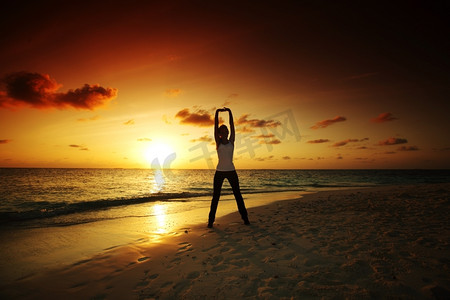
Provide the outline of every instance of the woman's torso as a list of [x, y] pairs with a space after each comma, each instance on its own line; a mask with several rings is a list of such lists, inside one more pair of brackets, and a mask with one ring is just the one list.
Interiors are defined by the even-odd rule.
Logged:
[[234, 146], [231, 142], [226, 143], [228, 144], [219, 143], [217, 150], [218, 156], [219, 161], [216, 170], [219, 171], [234, 171], [235, 169], [233, 162], [233, 158]]

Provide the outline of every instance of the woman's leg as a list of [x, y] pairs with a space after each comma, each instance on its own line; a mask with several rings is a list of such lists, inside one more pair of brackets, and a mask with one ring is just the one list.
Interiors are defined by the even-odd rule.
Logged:
[[247, 211], [245, 205], [243, 198], [241, 194], [239, 184], [239, 180], [236, 171], [231, 171], [233, 172], [229, 172], [229, 174], [227, 178], [232, 188], [234, 196], [236, 200], [237, 206], [243, 220], [244, 220], [245, 224], [249, 224]]
[[211, 227], [214, 222], [217, 208], [223, 182], [225, 178], [223, 174], [223, 172], [217, 171], [216, 170], [214, 177], [214, 181], [213, 188], [214, 186], [213, 193], [213, 197], [211, 201], [210, 211], [209, 215], [208, 226]]

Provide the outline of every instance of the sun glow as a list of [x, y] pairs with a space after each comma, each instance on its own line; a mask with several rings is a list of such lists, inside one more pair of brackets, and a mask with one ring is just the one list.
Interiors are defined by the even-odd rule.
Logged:
[[153, 142], [149, 147], [145, 148], [143, 154], [147, 162], [151, 164], [153, 168], [170, 168], [171, 158], [175, 153], [174, 149], [168, 144], [163, 142]]

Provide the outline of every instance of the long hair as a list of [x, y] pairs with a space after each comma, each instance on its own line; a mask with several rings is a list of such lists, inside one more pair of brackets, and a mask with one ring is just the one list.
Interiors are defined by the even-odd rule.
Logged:
[[224, 129], [228, 131], [229, 133], [228, 127], [225, 125], [223, 124], [218, 128], [219, 136], [221, 136], [220, 132]]
[[221, 142], [221, 138], [222, 136], [220, 132], [225, 129], [227, 131], [228, 131], [228, 127], [227, 126], [223, 124], [224, 125], [221, 125], [218, 129], [218, 133], [220, 138], [217, 144], [216, 145], [216, 150], [217, 150]]

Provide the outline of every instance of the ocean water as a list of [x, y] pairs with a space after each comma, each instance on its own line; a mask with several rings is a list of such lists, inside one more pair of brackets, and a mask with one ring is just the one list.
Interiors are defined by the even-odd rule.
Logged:
[[[127, 214], [132, 213], [132, 206], [156, 202], [181, 202], [185, 205], [177, 205], [178, 209], [188, 209], [195, 207], [195, 203], [209, 201], [212, 193], [212, 182], [215, 170], [167, 170], [133, 169], [41, 169], [0, 168], [0, 226], [15, 224], [32, 220], [39, 220], [49, 226], [62, 226], [124, 216], [110, 213], [118, 208], [127, 208]], [[450, 170], [238, 170], [241, 189], [245, 199], [246, 194], [292, 191], [314, 191], [326, 189], [357, 187], [368, 187], [382, 185], [450, 182]], [[230, 196], [231, 190], [226, 180], [221, 194]]]

